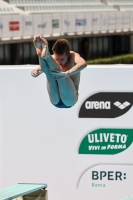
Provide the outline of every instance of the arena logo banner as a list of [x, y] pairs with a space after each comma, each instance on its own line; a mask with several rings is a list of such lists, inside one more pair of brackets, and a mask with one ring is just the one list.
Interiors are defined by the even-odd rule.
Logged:
[[133, 101], [133, 93], [128, 93], [114, 92], [108, 93], [110, 92], [100, 92], [102, 93], [97, 93], [91, 96], [85, 100], [80, 109], [79, 114], [79, 118], [115, 118], [120, 116], [124, 114], [132, 107]]
[[133, 140], [133, 129], [97, 129], [87, 134], [83, 139], [80, 144], [78, 152], [80, 154], [94, 154], [111, 155], [120, 153], [124, 151], [132, 144]]

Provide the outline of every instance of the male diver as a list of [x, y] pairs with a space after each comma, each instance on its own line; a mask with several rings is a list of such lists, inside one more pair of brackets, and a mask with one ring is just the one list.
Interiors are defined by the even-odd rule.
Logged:
[[44, 72], [47, 78], [47, 88], [50, 100], [53, 105], [59, 108], [71, 108], [77, 102], [78, 98], [78, 93], [80, 78], [80, 71], [84, 69], [87, 65], [86, 61], [77, 53], [73, 51], [70, 51], [70, 45], [67, 39], [58, 39], [55, 43], [52, 48], [53, 54], [51, 55], [48, 48], [48, 43], [45, 38], [44, 38], [40, 35], [38, 35], [34, 37], [33, 41], [37, 54], [39, 58], [39, 62], [40, 66], [36, 69], [32, 70], [31, 74], [33, 77], [37, 77], [39, 75]]

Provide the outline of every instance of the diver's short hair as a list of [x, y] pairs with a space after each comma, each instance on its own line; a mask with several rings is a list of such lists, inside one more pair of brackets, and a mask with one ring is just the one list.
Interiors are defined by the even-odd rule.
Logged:
[[70, 51], [70, 45], [68, 41], [69, 40], [63, 39], [58, 39], [54, 44], [52, 48], [53, 53], [55, 53], [59, 55], [64, 55], [64, 54], [68, 55]]

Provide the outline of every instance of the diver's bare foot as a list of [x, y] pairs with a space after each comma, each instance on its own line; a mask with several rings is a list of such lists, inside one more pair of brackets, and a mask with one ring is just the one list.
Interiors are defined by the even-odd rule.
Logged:
[[41, 56], [42, 50], [42, 41], [39, 35], [38, 35], [34, 37], [33, 41], [36, 51], [37, 55]]
[[48, 47], [48, 43], [46, 39], [42, 37], [40, 37], [41, 39], [42, 45], [42, 49], [41, 56], [44, 60], [45, 57], [45, 59], [50, 55]]

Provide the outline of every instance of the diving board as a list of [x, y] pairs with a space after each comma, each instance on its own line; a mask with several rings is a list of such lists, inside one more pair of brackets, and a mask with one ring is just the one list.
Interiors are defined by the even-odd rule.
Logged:
[[16, 184], [2, 189], [0, 189], [0, 200], [10, 200], [18, 197], [23, 196], [32, 192], [34, 192], [41, 189], [45, 189], [47, 186], [47, 184], [36, 184], [18, 183], [20, 184]]

